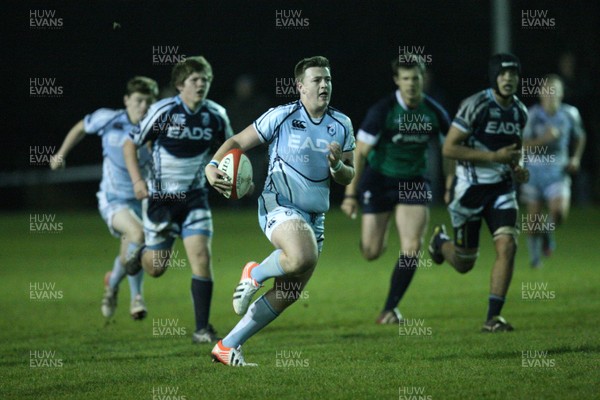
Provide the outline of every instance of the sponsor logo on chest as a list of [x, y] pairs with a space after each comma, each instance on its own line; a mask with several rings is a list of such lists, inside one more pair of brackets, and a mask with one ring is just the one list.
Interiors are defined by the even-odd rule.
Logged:
[[501, 109], [495, 108], [491, 108], [488, 113], [490, 120], [487, 121], [485, 128], [485, 133], [490, 134], [521, 134], [521, 127], [519, 121], [519, 116], [517, 108], [512, 108], [512, 118], [508, 118], [509, 112], [502, 113]]
[[200, 126], [189, 126], [188, 121], [189, 117], [186, 118], [186, 114], [172, 114], [163, 124], [167, 131], [167, 137], [178, 139], [201, 140], [211, 140], [213, 136], [213, 128], [210, 127], [210, 114], [207, 112], [201, 112], [199, 117], [200, 119]]
[[309, 136], [305, 136], [297, 134], [291, 133], [289, 136], [288, 147], [297, 151], [310, 150], [325, 153], [329, 152], [328, 146], [330, 141], [322, 138], [313, 138]]

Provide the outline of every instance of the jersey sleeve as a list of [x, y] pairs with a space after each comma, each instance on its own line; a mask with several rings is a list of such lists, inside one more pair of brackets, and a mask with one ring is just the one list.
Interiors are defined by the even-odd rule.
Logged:
[[482, 100], [481, 94], [477, 94], [464, 100], [460, 106], [458, 111], [451, 125], [454, 126], [464, 133], [471, 134], [474, 129], [478, 114], [485, 107], [482, 107], [486, 99]]
[[450, 127], [450, 118], [447, 112], [443, 106], [430, 97], [426, 95], [425, 99], [427, 106], [431, 108], [435, 114], [437, 118], [439, 126], [438, 138], [440, 142], [443, 142], [445, 137], [447, 134]]
[[83, 120], [84, 122], [84, 131], [88, 134], [96, 134], [101, 137], [104, 132], [104, 129], [121, 111], [104, 108], [97, 110], [94, 112], [85, 116]]
[[527, 108], [520, 100], [515, 100], [517, 101], [517, 105], [519, 112], [520, 119], [521, 125], [521, 132], [523, 132], [529, 121], [529, 112]]
[[350, 118], [346, 118], [343, 122], [343, 124], [345, 128], [346, 133], [343, 144], [342, 149], [343, 152], [349, 152], [354, 150], [356, 146], [355, 141], [354, 131], [353, 128]]
[[134, 144], [139, 147], [143, 144], [156, 138], [160, 130], [156, 129], [156, 125], [163, 121], [165, 117], [172, 107], [173, 103], [171, 99], [166, 99], [156, 103], [151, 106], [146, 114], [142, 119], [139, 124], [133, 128], [129, 135]]
[[368, 111], [360, 127], [356, 138], [357, 140], [372, 146], [376, 145], [379, 140], [385, 121], [385, 109], [380, 102], [371, 107]]
[[211, 148], [212, 152], [216, 152], [221, 145], [228, 139], [234, 135], [233, 129], [232, 129], [230, 121], [225, 109], [221, 106], [218, 106], [216, 110], [219, 117], [218, 119], [219, 123], [219, 135], [215, 138]]
[[582, 121], [580, 114], [577, 108], [573, 106], [569, 106], [566, 110], [568, 115], [572, 122], [571, 137], [573, 139], [578, 139], [585, 138], [586, 134]]
[[276, 133], [278, 127], [283, 121], [287, 115], [283, 106], [278, 106], [280, 107], [271, 108], [257, 119], [253, 124], [258, 134], [259, 138], [262, 143], [268, 143], [272, 141]]
[[224, 140], [226, 140], [233, 136], [234, 134], [233, 130], [231, 126], [230, 120], [225, 110], [223, 109], [220, 113], [220, 114], [222, 118], [223, 125], [222, 129], [224, 134]]

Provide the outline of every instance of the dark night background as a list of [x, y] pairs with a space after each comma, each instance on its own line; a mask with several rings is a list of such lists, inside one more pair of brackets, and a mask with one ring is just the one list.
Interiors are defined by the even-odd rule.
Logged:
[[[47, 170], [41, 166], [30, 166], [29, 146], [59, 146], [71, 126], [87, 114], [101, 107], [121, 108], [125, 82], [136, 74], [155, 78], [162, 86], [168, 84], [171, 66], [153, 65], [152, 46], [179, 46], [179, 53], [189, 56], [203, 54], [212, 64], [215, 76], [209, 97], [222, 104], [233, 92], [235, 79], [242, 73], [251, 73], [256, 77], [259, 89], [273, 105], [289, 102], [276, 96], [275, 79], [292, 77], [294, 64], [305, 56], [324, 55], [330, 59], [334, 81], [332, 105], [350, 115], [357, 130], [370, 104], [394, 89], [388, 62], [398, 55], [398, 46], [424, 46], [425, 53], [431, 55], [436, 87], [450, 115], [454, 115], [460, 100], [485, 87], [487, 60], [492, 51], [490, 1], [237, 1], [97, 1], [2, 1], [2, 71], [3, 75], [2, 118], [3, 124], [0, 169], [3, 173], [20, 170]], [[595, 110], [599, 102], [595, 95], [600, 88], [596, 72], [600, 64], [600, 16], [596, 1], [528, 1], [511, 1], [512, 51], [522, 59], [524, 77], [542, 77], [545, 73], [557, 71], [557, 62], [561, 52], [572, 51], [577, 60], [573, 102], [582, 112], [588, 135], [588, 145], [584, 159], [583, 187], [589, 189], [575, 198], [582, 204], [600, 197], [598, 150], [599, 117]], [[80, 183], [10, 187], [0, 185], [1, 209], [11, 209], [57, 205], [95, 207], [98, 181]], [[99, 139], [88, 137], [73, 150], [67, 159], [67, 166], [99, 164], [102, 158]], [[60, 98], [38, 98], [29, 96], [29, 80], [33, 77], [55, 78], [65, 92]], [[547, 11], [556, 21], [555, 29], [524, 29], [521, 25], [522, 9]], [[29, 10], [56, 10], [56, 16], [63, 19], [62, 29], [30, 29]], [[303, 18], [309, 18], [308, 29], [276, 29], [275, 10], [300, 10]], [[524, 98], [529, 106], [535, 99]], [[112, 29], [115, 21], [120, 27]]]

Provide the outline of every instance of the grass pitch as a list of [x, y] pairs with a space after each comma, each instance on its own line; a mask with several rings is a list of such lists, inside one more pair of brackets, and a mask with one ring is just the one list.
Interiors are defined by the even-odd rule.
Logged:
[[[600, 313], [599, 280], [600, 254], [598, 250], [600, 210], [573, 211], [570, 220], [557, 231], [558, 250], [539, 271], [528, 268], [525, 237], [521, 235], [516, 269], [503, 315], [516, 327], [515, 332], [491, 335], [479, 333], [486, 311], [490, 270], [493, 257], [489, 233], [483, 230], [481, 254], [475, 269], [463, 277], [446, 265], [436, 266], [424, 261], [400, 307], [408, 326], [378, 326], [374, 323], [386, 296], [391, 270], [398, 253], [397, 235], [392, 231], [387, 253], [379, 260], [366, 263], [358, 253], [359, 224], [335, 210], [327, 215], [326, 243], [318, 268], [301, 299], [261, 333], [250, 339], [244, 346], [246, 360], [259, 363], [259, 368], [233, 369], [210, 362], [210, 345], [192, 345], [193, 315], [190, 292], [190, 270], [179, 240], [172, 268], [161, 279], [145, 278], [145, 296], [150, 315], [142, 322], [132, 321], [128, 314], [129, 292], [126, 281], [122, 282], [116, 316], [107, 323], [100, 314], [103, 273], [111, 267], [118, 245], [96, 213], [25, 213], [1, 216], [2, 314], [0, 334], [1, 364], [0, 399], [369, 399], [530, 399], [599, 398]], [[238, 320], [231, 307], [231, 295], [243, 264], [250, 259], [262, 260], [272, 248], [258, 227], [255, 210], [216, 209], [214, 213], [216, 235], [213, 244], [215, 285], [211, 321], [221, 335], [227, 333]], [[442, 208], [432, 210], [432, 223], [449, 221]], [[32, 220], [52, 220], [53, 225], [31, 231]]]

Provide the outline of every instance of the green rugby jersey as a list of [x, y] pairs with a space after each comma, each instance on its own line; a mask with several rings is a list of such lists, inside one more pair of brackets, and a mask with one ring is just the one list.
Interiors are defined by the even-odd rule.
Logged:
[[367, 158], [369, 166], [384, 175], [396, 178], [412, 178], [424, 176], [427, 166], [427, 145], [431, 137], [441, 134], [445, 136], [449, 128], [450, 122], [448, 115], [442, 106], [426, 95], [416, 109], [409, 109], [401, 98], [399, 91], [383, 98], [369, 109], [357, 135], [358, 140], [373, 146]]

